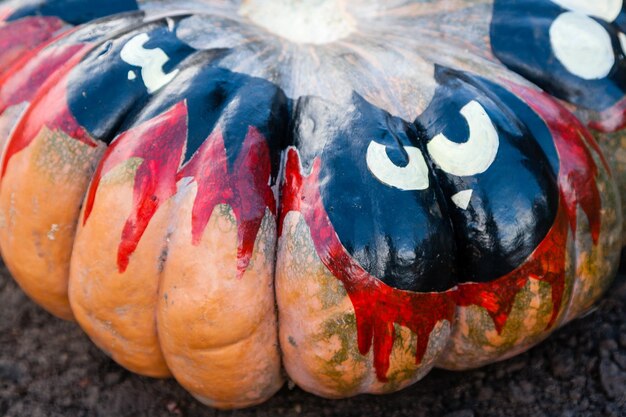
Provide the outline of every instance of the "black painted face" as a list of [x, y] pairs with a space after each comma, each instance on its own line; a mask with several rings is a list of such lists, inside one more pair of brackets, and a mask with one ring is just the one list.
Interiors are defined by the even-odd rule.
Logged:
[[549, 132], [539, 117], [514, 96], [496, 85], [460, 73], [438, 68], [436, 76], [440, 85], [429, 107], [414, 124], [395, 118], [355, 95], [348, 111], [311, 99], [299, 101], [296, 111], [296, 142], [306, 170], [314, 155], [321, 155], [322, 166], [319, 181], [324, 206], [342, 244], [363, 268], [389, 285], [401, 289], [417, 291], [440, 291], [450, 288], [460, 281], [488, 281], [501, 277], [522, 264], [546, 235], [555, 218], [558, 202], [557, 186], [558, 158]]
[[553, 95], [587, 109], [601, 111], [611, 107], [626, 94], [626, 60], [625, 56], [626, 40], [626, 16], [621, 1], [594, 1], [554, 0], [495, 0], [490, 36], [493, 52], [506, 66], [532, 81]]
[[25, 16], [31, 16], [35, 15], [46, 16], [56, 16], [68, 23], [76, 25], [84, 23], [99, 18], [123, 12], [138, 10], [138, 5], [136, 0], [32, 0], [28, 1], [20, 1], [19, 7], [15, 8], [13, 12], [7, 20], [15, 20]]
[[[332, 106], [315, 99], [300, 100], [296, 113], [296, 145], [300, 151], [305, 170], [317, 152], [314, 145], [320, 145], [322, 167], [319, 177], [319, 187], [326, 211], [343, 246], [363, 268], [386, 283], [397, 288], [424, 292], [445, 290], [454, 286], [454, 241], [449, 221], [439, 202], [438, 189], [431, 185], [436, 181], [426, 166], [417, 128], [412, 124], [394, 117], [370, 104], [355, 94], [349, 109]], [[392, 172], [383, 173], [385, 166]]]

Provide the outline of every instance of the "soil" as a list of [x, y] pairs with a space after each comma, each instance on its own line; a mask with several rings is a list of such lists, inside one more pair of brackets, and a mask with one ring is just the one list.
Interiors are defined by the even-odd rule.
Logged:
[[590, 313], [559, 330], [545, 342], [527, 352], [509, 360], [472, 371], [463, 372], [433, 371], [423, 380], [399, 393], [385, 396], [362, 396], [340, 401], [325, 400], [306, 393], [297, 388], [286, 386], [266, 404], [250, 409], [224, 412], [211, 409], [197, 402], [172, 380], [155, 380], [136, 376], [122, 369], [96, 348], [75, 324], [61, 321], [46, 313], [29, 300], [11, 279], [5, 268], [0, 266], [0, 416], [13, 417], [68, 416], [104, 416], [108, 417], [223, 416], [429, 416], [461, 417], [504, 416], [551, 416], [563, 417], [586, 416], [626, 417], [626, 276], [624, 268], [605, 298]]

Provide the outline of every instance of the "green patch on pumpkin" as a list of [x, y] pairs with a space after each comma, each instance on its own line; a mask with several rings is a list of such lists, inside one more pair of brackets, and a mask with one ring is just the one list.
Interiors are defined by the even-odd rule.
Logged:
[[233, 210], [228, 204], [219, 204], [213, 209], [218, 213], [220, 217], [227, 221], [229, 225], [230, 229], [226, 230], [227, 231], [234, 229], [237, 225], [237, 220]]
[[[477, 363], [482, 362], [481, 353], [489, 357], [497, 357], [505, 354], [517, 347], [529, 346], [542, 340], [546, 334], [546, 328], [551, 318], [553, 305], [551, 301], [551, 285], [545, 282], [537, 281], [533, 284], [530, 279], [520, 292], [516, 295], [511, 312], [501, 333], [497, 335], [494, 322], [483, 308], [476, 306], [470, 306], [467, 310], [469, 330], [467, 337], [471, 344], [482, 347], [474, 352], [477, 356]], [[538, 305], [537, 309], [532, 308], [534, 318], [530, 318], [531, 307], [536, 301], [538, 295]], [[533, 294], [531, 289], [532, 285], [537, 285], [537, 293]], [[535, 323], [528, 323], [531, 319]]]
[[320, 300], [323, 309], [329, 309], [334, 307], [342, 302], [347, 295], [347, 293], [342, 283], [328, 272], [327, 274], [324, 274], [324, 278], [326, 278], [328, 282], [324, 282], [321, 286], [318, 295], [318, 299]]
[[[267, 208], [265, 214], [262, 220], [256, 238], [253, 251], [253, 255], [250, 259], [248, 266], [248, 269], [253, 269], [256, 263], [259, 262], [262, 264], [269, 262], [274, 262], [275, 256], [275, 250], [276, 222], [275, 218]], [[236, 217], [232, 209], [227, 205], [225, 205], [228, 209], [227, 213], [228, 219], [233, 225], [233, 227], [237, 227], [237, 222]]]
[[309, 229], [304, 221], [301, 217], [294, 228], [285, 225], [282, 239], [283, 250], [289, 253], [291, 258], [288, 268], [293, 272], [292, 276], [296, 276], [296, 273], [310, 270], [312, 259], [317, 256], [309, 236]]
[[[357, 339], [356, 320], [354, 313], [346, 313], [333, 315], [323, 323], [323, 327], [315, 342], [328, 343], [334, 338], [338, 339], [340, 346], [334, 353], [330, 360], [325, 361], [321, 361], [321, 373], [326, 376], [332, 381], [334, 385], [333, 389], [340, 394], [349, 395], [353, 394], [359, 389], [370, 370], [370, 366], [366, 357], [359, 352]], [[347, 380], [344, 376], [344, 369], [346, 361], [351, 361], [354, 366], [364, 366], [363, 371], [359, 373], [355, 368], [354, 373], [357, 377]]]
[[[568, 312], [568, 317], [572, 318], [581, 314], [593, 306], [593, 305], [609, 287], [616, 272], [617, 260], [622, 240], [622, 230], [616, 226], [620, 223], [621, 213], [617, 208], [620, 198], [618, 189], [613, 182], [616, 178], [618, 183], [626, 183], [626, 148], [622, 145], [626, 144], [626, 135], [619, 133], [606, 136], [613, 138], [608, 142], [601, 141], [602, 148], [613, 150], [605, 154], [608, 158], [609, 163], [613, 166], [611, 175], [603, 169], [599, 169], [597, 181], [602, 207], [600, 236], [598, 244], [594, 245], [591, 240], [588, 220], [584, 212], [578, 208], [576, 251], [577, 249], [577, 284], [571, 305], [572, 312]], [[602, 161], [596, 153], [592, 151], [597, 167], [602, 168]]]
[[67, 183], [69, 178], [84, 179], [85, 172], [90, 173], [94, 172], [104, 148], [94, 148], [71, 137], [62, 131], [56, 130], [51, 130], [43, 126], [36, 139], [37, 146], [34, 149], [34, 159], [36, 162], [37, 168], [45, 172], [52, 182], [58, 180]]
[[112, 169], [103, 176], [100, 182], [101, 185], [117, 185], [131, 183], [129, 184], [134, 184], [135, 175], [137, 170], [143, 161], [143, 159], [138, 157], [132, 157]]
[[[394, 323], [394, 334], [395, 334], [392, 352], [391, 361], [399, 353], [404, 353], [403, 357], [407, 356], [415, 359], [417, 350], [417, 335], [411, 331], [405, 332], [400, 324]], [[383, 388], [383, 392], [394, 392], [398, 390], [409, 380], [415, 377], [418, 367], [414, 360], [406, 363], [406, 366], [388, 372], [387, 379], [388, 379]]]
[[301, 276], [303, 275], [317, 278], [320, 290], [315, 295], [321, 304], [322, 309], [327, 310], [335, 307], [341, 304], [347, 295], [347, 293], [342, 283], [324, 266], [317, 253], [313, 242], [310, 236], [310, 231], [306, 223], [303, 218], [300, 218], [294, 228], [286, 227], [283, 232], [282, 245], [284, 245], [282, 249], [290, 254], [291, 260], [287, 267], [290, 276]]
[[[602, 221], [603, 225], [613, 223], [616, 215], [620, 215], [622, 213], [615, 213], [616, 207], [615, 202], [621, 201], [621, 207], [626, 207], [626, 190], [623, 185], [626, 184], [626, 131], [622, 130], [614, 133], [601, 134], [594, 131], [595, 137], [603, 151], [606, 158], [611, 168], [611, 180], [615, 181], [619, 186], [619, 190], [610, 186], [610, 182], [604, 173], [604, 170], [600, 169], [600, 185], [607, 184], [601, 192], [603, 213]], [[626, 236], [626, 222], [624, 222], [621, 232], [614, 227], [602, 227], [604, 233], [613, 234], [621, 233], [621, 236]], [[609, 222], [604, 218], [608, 215], [612, 217], [613, 222]], [[600, 162], [594, 153], [593, 154], [597, 164]], [[612, 211], [612, 213], [607, 213], [607, 210]]]

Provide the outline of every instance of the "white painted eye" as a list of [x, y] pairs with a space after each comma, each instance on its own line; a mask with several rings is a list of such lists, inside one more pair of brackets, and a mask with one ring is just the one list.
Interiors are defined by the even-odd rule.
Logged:
[[567, 12], [558, 16], [551, 25], [549, 32], [551, 46], [555, 56], [569, 72], [581, 78], [588, 80], [604, 78], [609, 74], [615, 62], [615, 58], [610, 36], [607, 32], [598, 22], [587, 16], [574, 12]]
[[170, 60], [167, 55], [161, 48], [148, 49], [144, 48], [145, 43], [150, 39], [147, 33], [142, 33], [132, 38], [125, 44], [120, 53], [121, 59], [131, 65], [140, 67], [143, 81], [149, 93], [153, 93], [172, 81], [178, 72], [178, 69], [166, 74], [163, 70], [163, 66]]
[[403, 167], [395, 165], [388, 157], [385, 146], [374, 141], [371, 141], [367, 150], [366, 160], [368, 168], [373, 175], [380, 181], [385, 184], [403, 190], [424, 190], [429, 187], [428, 168], [421, 152], [417, 147], [403, 146], [409, 160], [407, 165]]
[[459, 143], [451, 141], [442, 133], [435, 136], [427, 145], [428, 150], [434, 161], [447, 173], [458, 176], [470, 176], [482, 173], [488, 169], [496, 158], [499, 146], [499, 140], [497, 132], [490, 118], [483, 107], [477, 101], [471, 101], [460, 110], [460, 114], [466, 119], [469, 127], [469, 136], [467, 142]]
[[621, 0], [553, 0], [551, 1], [566, 9], [602, 19], [608, 22], [613, 22], [618, 16], [622, 9], [623, 1]]

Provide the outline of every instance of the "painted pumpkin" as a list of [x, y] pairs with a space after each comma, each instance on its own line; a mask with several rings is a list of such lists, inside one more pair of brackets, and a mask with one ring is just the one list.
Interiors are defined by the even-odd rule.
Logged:
[[[1, 3], [0, 117], [4, 150], [0, 169], [0, 245], [5, 262], [23, 289], [47, 310], [65, 319], [75, 318], [95, 343], [124, 367], [144, 375], [175, 378], [203, 403], [224, 408], [248, 406], [264, 401], [281, 387], [285, 374], [305, 390], [330, 398], [396, 391], [422, 378], [433, 366], [462, 370], [507, 358], [541, 341], [559, 326], [587, 310], [611, 282], [620, 249], [621, 210], [614, 178], [591, 133], [564, 105], [500, 64], [498, 57], [515, 70], [516, 49], [509, 55], [488, 37], [508, 30], [500, 7], [520, 7], [519, 2], [431, 1], [218, 1], [191, 2], [118, 0], [113, 2], [47, 1]], [[535, 18], [517, 23], [535, 25]]]

